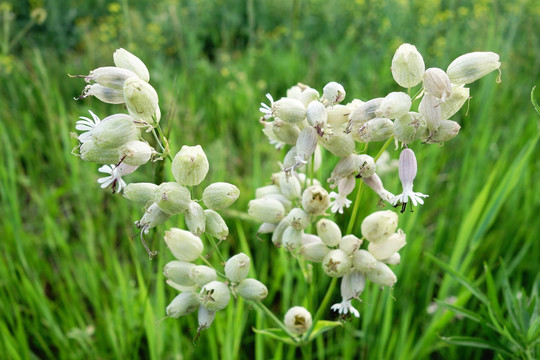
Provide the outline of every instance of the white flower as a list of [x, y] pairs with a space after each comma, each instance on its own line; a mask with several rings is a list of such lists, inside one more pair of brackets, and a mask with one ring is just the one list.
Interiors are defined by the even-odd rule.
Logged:
[[104, 165], [97, 170], [103, 173], [110, 174], [110, 176], [103, 177], [98, 179], [98, 183], [100, 183], [102, 188], [106, 188], [110, 186], [114, 192], [120, 192], [126, 185], [125, 181], [120, 178], [124, 175], [127, 175], [135, 171], [139, 167], [125, 164], [126, 163], [122, 163], [118, 166], [113, 164], [109, 165]]
[[89, 112], [92, 116], [93, 120], [87, 117], [80, 117], [81, 120], [78, 121], [77, 120], [75, 130], [85, 131], [84, 133], [80, 134], [78, 138], [81, 143], [83, 143], [91, 139], [92, 131], [100, 122], [99, 117], [89, 110]]
[[345, 178], [340, 179], [338, 185], [338, 192], [340, 193], [332, 192], [328, 195], [333, 200], [330, 205], [333, 213], [339, 212], [341, 215], [343, 212], [343, 207], [348, 208], [352, 204], [351, 200], [347, 199], [347, 196], [353, 191], [356, 184], [356, 180], [354, 176], [350, 176]]
[[354, 271], [350, 273], [343, 276], [341, 284], [341, 288], [342, 302], [332, 305], [331, 309], [338, 312], [339, 314], [344, 315], [348, 314], [349, 312], [356, 317], [360, 316], [358, 310], [354, 308], [351, 304], [351, 300], [358, 297], [363, 291], [365, 286], [366, 278], [360, 271]]
[[417, 170], [417, 164], [414, 152], [410, 149], [406, 148], [401, 152], [399, 162], [399, 175], [403, 188], [403, 192], [392, 199], [392, 205], [396, 206], [401, 203], [402, 205], [402, 212], [404, 212], [409, 197], [414, 206], [425, 203], [422, 198], [428, 197], [429, 196], [418, 192], [413, 192], [413, 182], [416, 176]]
[[273, 111], [272, 109], [274, 105], [274, 101], [272, 96], [268, 93], [266, 95], [267, 98], [270, 102], [270, 106], [266, 105], [268, 104], [261, 103], [261, 107], [259, 109], [264, 115], [263, 117], [265, 120], [270, 118], [273, 117]]
[[356, 318], [360, 317], [358, 310], [353, 307], [350, 300], [345, 300], [340, 303], [337, 303], [331, 306], [331, 309], [338, 312], [341, 315], [345, 315], [349, 313], [349, 312], [355, 316]]

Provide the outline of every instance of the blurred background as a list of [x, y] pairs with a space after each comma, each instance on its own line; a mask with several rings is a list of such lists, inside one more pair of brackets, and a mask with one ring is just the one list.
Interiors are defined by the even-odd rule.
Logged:
[[[540, 65], [540, 2], [532, 0], [500, 1], [225, 0], [159, 1], [0, 0], [0, 354], [11, 359], [60, 358], [140, 358], [163, 359], [221, 358], [434, 359], [534, 358], [538, 351], [538, 321], [531, 325], [539, 306], [531, 300], [539, 287], [540, 231], [540, 158], [536, 144], [540, 117], [531, 104], [531, 89], [538, 84]], [[393, 53], [403, 41], [416, 45], [428, 67], [446, 68], [455, 57], [473, 51], [492, 51], [501, 55], [502, 83], [497, 84], [495, 72], [471, 85], [471, 103], [452, 118], [461, 124], [460, 135], [443, 146], [414, 143], [419, 169], [415, 190], [431, 195], [423, 206], [400, 215], [400, 226], [407, 234], [408, 245], [402, 250], [402, 263], [394, 268], [399, 280], [392, 291], [369, 284], [356, 307], [362, 315], [299, 350], [251, 331], [276, 326], [261, 313], [238, 299], [218, 314], [212, 327], [194, 342], [197, 326], [196, 314], [177, 319], [165, 319], [165, 308], [178, 292], [166, 286], [162, 266], [172, 259], [162, 240], [165, 229], [183, 225], [179, 215], [151, 232], [149, 239], [160, 254], [151, 262], [139, 242], [134, 224], [144, 211], [120, 196], [99, 189], [97, 164], [84, 162], [70, 153], [78, 142], [72, 137], [77, 119], [91, 110], [102, 118], [124, 109], [92, 99], [74, 101], [84, 88], [84, 80], [69, 78], [67, 74], [86, 74], [97, 67], [113, 65], [112, 53], [121, 46], [144, 60], [150, 71], [150, 82], [159, 93], [163, 126], [168, 132], [173, 155], [184, 145], [202, 145], [210, 161], [210, 173], [198, 192], [211, 182], [226, 181], [237, 184], [243, 195], [225, 216], [231, 232], [222, 253], [247, 252], [252, 258], [253, 275], [266, 284], [271, 294], [264, 302], [280, 319], [292, 305], [303, 305], [314, 313], [325, 294], [329, 279], [315, 266], [310, 284], [291, 257], [255, 236], [258, 224], [246, 216], [247, 203], [257, 187], [267, 184], [284, 153], [274, 150], [260, 130], [258, 106], [269, 92], [277, 99], [299, 81], [319, 90], [330, 81], [340, 82], [347, 91], [346, 103], [354, 98], [366, 100], [400, 90], [389, 72]], [[125, 179], [131, 182], [171, 177], [168, 163], [163, 170], [149, 163]], [[363, 192], [359, 219], [378, 209], [375, 194]], [[386, 189], [399, 193], [400, 185], [396, 172], [383, 176]], [[324, 181], [336, 161], [330, 157], [320, 172]], [[336, 314], [327, 310], [324, 319], [336, 319]], [[399, 152], [391, 147], [390, 156], [397, 159]], [[336, 219], [345, 224], [350, 213]], [[341, 301], [337, 290], [331, 303]], [[439, 303], [453, 303], [454, 310]], [[359, 234], [360, 220], [353, 232]]]

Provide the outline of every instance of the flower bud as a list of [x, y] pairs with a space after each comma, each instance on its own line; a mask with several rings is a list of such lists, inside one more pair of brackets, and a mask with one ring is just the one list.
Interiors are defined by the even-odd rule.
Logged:
[[307, 213], [311, 215], [319, 215], [324, 213], [330, 204], [330, 199], [327, 191], [322, 187], [317, 185], [313, 185], [304, 190], [302, 197], [302, 206]]
[[94, 70], [90, 71], [89, 75], [85, 77], [85, 82], [93, 82], [97, 83], [102, 86], [109, 88], [118, 90], [122, 90], [125, 83], [129, 78], [136, 76], [136, 74], [129, 70], [121, 68], [109, 66], [110, 67], [101, 67]]
[[110, 104], [121, 104], [125, 103], [125, 100], [123, 90], [114, 89], [100, 85], [101, 84], [94, 83], [85, 87], [80, 96], [76, 98], [77, 100], [86, 98], [90, 96], [94, 96], [101, 101]]
[[282, 121], [278, 119], [272, 123], [272, 132], [275, 136], [278, 141], [291, 145], [295, 145], [298, 137], [300, 133], [299, 127], [293, 124]]
[[431, 133], [437, 130], [441, 123], [442, 118], [441, 115], [441, 101], [434, 96], [429, 93], [425, 93], [419, 105], [418, 112], [423, 115], [426, 122], [426, 126], [429, 132]]
[[292, 205], [292, 203], [290, 199], [285, 196], [281, 194], [270, 194], [265, 197], [265, 199], [271, 199], [279, 201], [283, 206], [285, 210], [285, 214], [286, 213], [291, 209]]
[[281, 202], [274, 199], [264, 198], [262, 199], [257, 199], [251, 200], [248, 204], [248, 213], [257, 219], [262, 222], [274, 223], [278, 223], [285, 215], [285, 209]]
[[130, 141], [138, 139], [140, 135], [139, 131], [136, 127], [131, 117], [125, 114], [116, 114], [107, 117], [91, 130], [91, 138], [99, 148], [117, 148], [125, 144]]
[[189, 275], [191, 280], [201, 287], [213, 281], [217, 280], [217, 275], [216, 271], [212, 268], [208, 266], [202, 265], [199, 265], [191, 267]]
[[251, 278], [248, 278], [241, 281], [236, 288], [238, 294], [246, 300], [251, 301], [261, 301], [267, 297], [268, 291], [265, 285], [259, 281]]
[[386, 211], [379, 211], [371, 214], [366, 217], [363, 221], [361, 225], [361, 231], [364, 238], [371, 242], [376, 242], [381, 241], [387, 238], [396, 231], [398, 222], [398, 217], [396, 213], [387, 209]]
[[375, 258], [371, 253], [365, 250], [361, 249], [353, 253], [352, 262], [353, 267], [357, 270], [364, 273], [370, 272], [372, 270], [376, 267], [377, 260]]
[[239, 253], [229, 258], [225, 264], [225, 274], [226, 278], [233, 282], [239, 282], [246, 278], [249, 272], [250, 264], [250, 259], [247, 255], [243, 253]]
[[290, 225], [287, 218], [285, 217], [278, 223], [272, 235], [272, 243], [277, 247], [281, 247], [283, 234], [286, 228], [290, 226]]
[[277, 224], [273, 223], [262, 223], [257, 232], [257, 235], [262, 234], [266, 234], [273, 233], [275, 230], [277, 226]]
[[205, 178], [209, 170], [209, 164], [206, 156], [201, 146], [200, 145], [192, 146], [188, 146], [184, 145], [181, 149], [175, 156], [172, 163], [172, 172], [174, 177], [177, 182], [183, 185], [192, 186], [199, 185]]
[[371, 176], [375, 173], [376, 165], [374, 160], [371, 156], [363, 154], [359, 155], [357, 155], [357, 159], [356, 160], [358, 164], [358, 175], [362, 178], [366, 178]]
[[349, 119], [349, 124], [348, 129], [355, 124], [362, 124], [368, 121], [377, 117], [376, 114], [377, 111], [380, 107], [384, 100], [384, 98], [376, 98], [368, 101], [359, 106], [350, 114]]
[[197, 330], [199, 332], [208, 328], [209, 328], [213, 321], [214, 321], [216, 312], [215, 311], [211, 311], [207, 309], [203, 306], [202, 305], [199, 307], [198, 316], [198, 322], [199, 326]]
[[185, 213], [185, 222], [188, 228], [194, 235], [199, 236], [205, 231], [206, 227], [206, 218], [203, 207], [195, 201], [190, 201], [187, 209]]
[[117, 67], [129, 70], [136, 74], [139, 78], [147, 82], [149, 81], [149, 73], [147, 68], [143, 62], [137, 57], [123, 48], [119, 48], [114, 52], [113, 56], [114, 62]]
[[406, 236], [400, 228], [397, 233], [390, 235], [387, 239], [376, 242], [371, 242], [368, 246], [368, 251], [378, 260], [382, 260], [387, 258], [401, 249], [406, 243]]
[[331, 220], [323, 218], [318, 221], [316, 225], [317, 229], [317, 234], [326, 245], [332, 247], [338, 245], [342, 235], [341, 231], [339, 227], [336, 223]]
[[323, 127], [327, 124], [327, 111], [324, 105], [318, 101], [313, 101], [307, 106], [306, 113], [307, 121], [310, 126], [314, 127], [318, 126]]
[[134, 76], [125, 81], [123, 88], [126, 106], [131, 117], [137, 122], [143, 125], [147, 124], [155, 126], [160, 120], [161, 113], [160, 112], [158, 102], [159, 102], [157, 93], [153, 87], [145, 81], [136, 76]]
[[341, 277], [346, 274], [350, 272], [352, 264], [351, 259], [344, 251], [339, 249], [335, 249], [330, 251], [325, 257], [322, 263], [323, 269], [326, 274], [331, 277]]
[[227, 305], [230, 299], [230, 292], [228, 287], [224, 283], [217, 281], [213, 281], [203, 286], [199, 294], [199, 297], [202, 305], [207, 309], [211, 311], [218, 311], [224, 309]]
[[339, 249], [350, 255], [357, 251], [362, 244], [362, 240], [355, 236], [355, 235], [350, 234], [343, 237], [339, 240]]
[[293, 251], [297, 249], [301, 246], [302, 242], [302, 238], [303, 230], [296, 229], [291, 226], [287, 226], [284, 231], [282, 237], [282, 243], [283, 247], [289, 251]]
[[310, 127], [305, 127], [301, 132], [297, 140], [296, 145], [296, 158], [297, 162], [306, 163], [310, 160], [314, 152], [317, 145], [318, 136], [316, 128]]
[[171, 252], [178, 260], [190, 262], [195, 260], [201, 256], [204, 249], [201, 239], [188, 231], [176, 228], [171, 228], [170, 230], [165, 232], [164, 240]]
[[452, 116], [459, 111], [466, 101], [470, 98], [469, 93], [470, 89], [465, 87], [462, 85], [458, 86], [454, 85], [452, 87], [452, 93], [446, 101], [440, 105], [441, 109], [441, 119], [448, 119]]
[[298, 95], [298, 100], [306, 107], [312, 102], [319, 99], [320, 97], [319, 92], [313, 88], [307, 87]]
[[182, 292], [174, 298], [172, 302], [167, 306], [166, 311], [168, 317], [176, 318], [186, 315], [193, 312], [199, 308], [200, 304], [199, 296], [195, 293], [191, 292]]
[[167, 182], [159, 185], [155, 194], [155, 201], [163, 211], [171, 215], [173, 215], [185, 212], [188, 208], [191, 201], [191, 195], [188, 189], [181, 185], [175, 182]]
[[498, 54], [491, 52], [471, 52], [458, 57], [448, 66], [447, 73], [452, 84], [459, 85], [471, 83], [480, 78], [495, 70], [499, 70], [501, 65]]
[[145, 212], [143, 216], [140, 221], [136, 222], [136, 226], [145, 230], [146, 231], [149, 229], [161, 224], [167, 221], [171, 215], [165, 212], [159, 207], [157, 203], [153, 203]]
[[358, 142], [367, 143], [373, 141], [380, 141], [385, 140], [392, 136], [393, 130], [393, 123], [390, 119], [384, 118], [375, 118], [359, 126], [355, 126], [353, 125], [351, 134], [353, 139]]
[[307, 331], [311, 327], [312, 323], [312, 317], [309, 311], [303, 307], [298, 306], [294, 306], [287, 311], [284, 318], [284, 322], [286, 327], [292, 334], [296, 335], [300, 335]]
[[302, 122], [306, 117], [306, 110], [304, 104], [298, 100], [291, 98], [282, 98], [275, 102], [272, 107], [272, 111], [273, 115], [284, 122], [291, 124], [296, 124]]
[[206, 231], [209, 235], [214, 237], [220, 240], [225, 240], [229, 233], [229, 230], [225, 222], [221, 216], [216, 211], [207, 208], [204, 212], [206, 221], [205, 223]]
[[148, 143], [141, 141], [137, 140], [133, 140], [123, 145], [121, 149], [120, 148], [120, 153], [123, 159], [123, 163], [133, 166], [139, 166], [144, 164], [150, 161], [152, 155], [155, 151]]
[[396, 51], [392, 60], [392, 64], [391, 69], [394, 80], [401, 86], [405, 88], [410, 88], [419, 84], [422, 80], [425, 69], [425, 65], [422, 56], [418, 51], [414, 45], [403, 43]]
[[341, 179], [350, 177], [358, 175], [359, 169], [360, 164], [358, 155], [354, 154], [351, 154], [346, 157], [341, 158], [332, 171], [331, 176], [327, 181], [330, 183], [330, 187], [334, 188]]
[[311, 234], [304, 234], [302, 237], [302, 245], [298, 253], [305, 259], [309, 261], [316, 262], [322, 262], [323, 260], [330, 250], [325, 243], [323, 243], [319, 236], [312, 235], [312, 237], [316, 239], [313, 241], [304, 241]]
[[279, 186], [282, 194], [291, 200], [300, 198], [301, 193], [301, 185], [298, 179], [294, 176], [289, 175], [283, 172], [280, 177], [279, 182]]
[[255, 194], [256, 199], [264, 198], [268, 195], [273, 194], [279, 194], [281, 193], [280, 189], [278, 185], [265, 185], [267, 186], [260, 187], [256, 189]]
[[97, 145], [95, 141], [91, 140], [87, 140], [80, 146], [79, 151], [82, 160], [94, 162], [100, 164], [114, 164], [119, 162], [120, 158], [120, 148], [103, 148]]
[[234, 185], [228, 183], [222, 182], [210, 184], [204, 191], [203, 194], [203, 201], [206, 206], [211, 209], [215, 210], [219, 210], [227, 208], [231, 205], [239, 198], [240, 192], [238, 188]]
[[411, 143], [420, 138], [426, 131], [427, 125], [423, 115], [419, 113], [414, 112], [410, 112], [395, 120], [393, 126], [393, 133], [395, 138], [405, 144]]
[[349, 116], [352, 111], [348, 106], [338, 104], [328, 108], [326, 108], [327, 118], [327, 123], [333, 125], [337, 125], [346, 124], [349, 120]]
[[139, 205], [144, 206], [150, 202], [153, 202], [155, 198], [155, 193], [158, 186], [152, 183], [131, 183], [126, 186], [123, 191], [123, 196]]
[[392, 287], [396, 283], [397, 279], [395, 275], [389, 267], [385, 264], [383, 262], [377, 261], [375, 267], [370, 271], [366, 273], [368, 279], [375, 283], [379, 285]]
[[426, 91], [427, 91], [435, 97], [441, 100], [441, 102], [445, 102], [447, 98], [451, 95], [452, 87], [448, 76], [444, 70], [437, 68], [430, 68], [425, 71], [423, 78], [424, 87]]
[[411, 109], [412, 101], [409, 95], [403, 92], [390, 92], [384, 99], [381, 103], [379, 107], [375, 112], [376, 117], [381, 118], [395, 119], [400, 117], [407, 113]]
[[384, 262], [388, 265], [396, 265], [400, 264], [401, 257], [399, 253], [397, 252], [396, 252], [389, 257], [380, 261]]
[[424, 133], [421, 138], [423, 142], [430, 144], [441, 143], [441, 144], [455, 137], [458, 133], [460, 129], [460, 125], [456, 122], [451, 120], [442, 120], [438, 129], [430, 134]]
[[287, 216], [288, 220], [290, 224], [294, 229], [301, 230], [306, 229], [310, 224], [310, 216], [303, 209], [299, 208], [295, 208], [291, 210]]
[[355, 144], [353, 138], [348, 134], [339, 131], [332, 134], [326, 134], [320, 138], [322, 143], [323, 147], [334, 155], [340, 157], [345, 157], [349, 155], [354, 152], [355, 148]]
[[196, 266], [192, 263], [176, 260], [174, 260], [167, 263], [164, 268], [164, 274], [168, 279], [172, 281], [176, 284], [183, 286], [191, 286], [195, 284], [193, 280], [190, 277], [190, 270]]
[[331, 82], [324, 86], [323, 91], [323, 96], [327, 103], [327, 106], [332, 106], [344, 100], [346, 93], [342, 85], [336, 82]]

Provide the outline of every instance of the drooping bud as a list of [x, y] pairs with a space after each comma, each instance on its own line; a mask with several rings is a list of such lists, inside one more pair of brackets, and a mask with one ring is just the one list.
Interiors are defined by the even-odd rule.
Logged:
[[278, 223], [285, 215], [285, 209], [281, 202], [274, 199], [264, 198], [262, 199], [257, 199], [251, 200], [248, 204], [248, 213], [257, 219], [262, 222], [274, 223]]
[[441, 144], [453, 138], [458, 134], [460, 129], [460, 125], [456, 122], [451, 120], [442, 120], [438, 129], [430, 134], [425, 134], [422, 137], [422, 141], [429, 144], [439, 143]]
[[161, 114], [159, 108], [159, 101], [157, 93], [153, 87], [145, 81], [136, 76], [134, 76], [125, 81], [123, 89], [127, 109], [132, 118], [138, 123], [142, 125], [150, 125], [155, 126], [160, 120]]
[[277, 118], [272, 124], [271, 128], [273, 133], [277, 140], [283, 143], [291, 145], [295, 145], [298, 137], [300, 133], [300, 130], [298, 126], [294, 124], [285, 122]]
[[225, 275], [230, 281], [235, 282], [239, 282], [245, 279], [249, 273], [250, 263], [250, 259], [245, 253], [240, 253], [233, 256], [227, 260], [224, 267]]
[[229, 230], [226, 224], [221, 215], [214, 211], [215, 210], [207, 209], [204, 212], [206, 221], [205, 224], [206, 231], [209, 235], [214, 237], [220, 240], [225, 240], [229, 233]]
[[146, 233], [150, 229], [163, 223], [168, 220], [171, 215], [165, 212], [159, 207], [157, 203], [153, 203], [145, 212], [143, 216], [140, 221], [136, 222], [136, 227], [143, 229]]
[[385, 264], [383, 262], [377, 261], [375, 267], [370, 271], [366, 273], [368, 279], [375, 283], [379, 285], [392, 287], [396, 283], [397, 279], [395, 275], [391, 269]]
[[291, 226], [287, 226], [284, 231], [282, 237], [282, 243], [283, 247], [289, 251], [293, 251], [299, 248], [302, 244], [302, 240], [303, 230], [296, 229]]
[[205, 153], [200, 145], [192, 146], [188, 146], [184, 145], [181, 149], [175, 156], [172, 163], [172, 172], [176, 181], [182, 185], [193, 186], [200, 184], [206, 176], [209, 170], [209, 164]]
[[190, 279], [194, 281], [197, 285], [202, 286], [206, 285], [210, 282], [217, 280], [217, 275], [216, 271], [212, 268], [208, 266], [202, 265], [193, 266], [190, 270]]
[[353, 139], [350, 135], [345, 133], [341, 131], [337, 131], [332, 134], [325, 133], [320, 139], [323, 147], [334, 155], [338, 157], [345, 157], [349, 155], [354, 152], [355, 148], [355, 144]]
[[501, 65], [498, 54], [491, 52], [472, 52], [460, 56], [453, 61], [448, 67], [447, 72], [452, 84], [459, 85], [471, 83], [495, 70], [499, 69]]
[[322, 263], [323, 269], [326, 274], [331, 277], [341, 277], [348, 273], [352, 270], [352, 265], [351, 258], [344, 251], [339, 249], [335, 249], [330, 251], [324, 258]]
[[97, 145], [95, 141], [91, 140], [86, 140], [79, 148], [79, 152], [82, 160], [94, 162], [100, 164], [114, 164], [119, 162], [120, 158], [120, 148], [103, 148]]
[[427, 91], [435, 97], [441, 100], [441, 102], [445, 102], [451, 94], [452, 88], [450, 80], [448, 76], [444, 70], [437, 68], [430, 68], [425, 71], [423, 78], [424, 87], [426, 91]]
[[147, 68], [143, 62], [137, 57], [123, 48], [119, 48], [114, 52], [113, 57], [114, 62], [117, 67], [129, 70], [136, 74], [138, 77], [147, 82], [149, 81], [149, 73]]
[[275, 230], [277, 226], [277, 224], [273, 223], [262, 223], [257, 231], [257, 235], [262, 234], [266, 234], [273, 233]]
[[371, 176], [375, 173], [376, 165], [374, 160], [371, 156], [364, 154], [360, 154], [362, 155], [357, 155], [358, 171], [358, 175], [362, 178], [370, 177]]
[[194, 235], [199, 236], [205, 231], [206, 225], [206, 218], [203, 207], [195, 201], [190, 201], [187, 209], [185, 213], [185, 221], [188, 228]]
[[419, 84], [422, 80], [425, 69], [425, 65], [422, 56], [418, 51], [414, 45], [404, 43], [396, 51], [392, 60], [392, 64], [391, 69], [394, 80], [401, 86], [405, 88], [410, 88]]
[[199, 294], [200, 299], [203, 306], [207, 309], [211, 311], [218, 311], [224, 309], [227, 305], [230, 299], [230, 292], [228, 287], [222, 282], [217, 281], [213, 281], [203, 286]]
[[204, 191], [203, 194], [203, 201], [206, 206], [211, 209], [216, 210], [220, 210], [226, 208], [230, 206], [239, 198], [240, 192], [238, 188], [234, 185], [228, 183], [222, 182], [210, 184]]
[[287, 217], [292, 227], [298, 230], [302, 230], [307, 228], [310, 224], [310, 216], [302, 209], [298, 208], [294, 208], [288, 213]]
[[110, 66], [108, 67], [101, 67], [94, 70], [90, 71], [89, 75], [85, 77], [85, 81], [89, 83], [94, 82], [102, 86], [109, 88], [118, 90], [122, 90], [125, 83], [129, 78], [136, 76], [137, 75], [130, 70], [116, 67]]
[[326, 244], [322, 242], [319, 236], [314, 236], [316, 240], [308, 242], [304, 240], [308, 234], [304, 234], [302, 238], [302, 245], [298, 253], [304, 258], [309, 261], [316, 262], [322, 262], [323, 260], [330, 250]]
[[359, 160], [358, 155], [354, 154], [350, 154], [349, 156], [341, 158], [332, 171], [331, 176], [327, 181], [330, 183], [330, 187], [334, 188], [341, 179], [350, 177], [358, 175], [360, 163]]
[[351, 255], [359, 249], [359, 248], [362, 244], [362, 240], [355, 236], [355, 235], [350, 234], [343, 237], [339, 240], [339, 249], [340, 249], [349, 255]]
[[77, 100], [86, 98], [90, 96], [94, 96], [101, 101], [110, 104], [121, 104], [125, 103], [125, 100], [123, 90], [109, 88], [96, 83], [94, 83], [85, 87], [80, 96], [76, 98]]
[[361, 225], [361, 231], [364, 238], [371, 242], [376, 242], [384, 240], [396, 231], [398, 223], [398, 217], [396, 213], [387, 209], [386, 211], [379, 211], [371, 214], [366, 217], [363, 221]]
[[323, 91], [323, 96], [326, 101], [328, 106], [332, 106], [341, 102], [346, 97], [346, 93], [342, 85], [336, 82], [331, 82], [324, 86]]
[[296, 163], [306, 164], [310, 159], [314, 152], [317, 145], [318, 136], [316, 128], [310, 127], [305, 127], [301, 132], [297, 140], [296, 145]]
[[172, 302], [167, 306], [166, 311], [168, 317], [177, 318], [181, 316], [184, 316], [193, 312], [199, 308], [200, 304], [199, 296], [195, 293], [191, 292], [182, 292], [174, 298]]
[[287, 227], [291, 226], [290, 225], [287, 218], [285, 217], [278, 223], [272, 235], [272, 243], [277, 247], [281, 247], [282, 243], [283, 234]]
[[312, 323], [312, 317], [309, 311], [303, 307], [298, 306], [294, 306], [287, 311], [284, 318], [284, 322], [286, 327], [292, 334], [296, 335], [300, 335], [307, 331], [311, 327]]
[[155, 198], [155, 193], [158, 186], [152, 183], [130, 183], [124, 188], [123, 192], [123, 196], [141, 206], [145, 206], [151, 201], [153, 202]]
[[407, 113], [411, 109], [412, 101], [409, 95], [403, 92], [390, 92], [384, 99], [381, 103], [379, 107], [375, 112], [376, 117], [381, 118], [395, 119], [400, 117]]
[[330, 204], [330, 199], [327, 191], [322, 187], [317, 185], [313, 185], [304, 190], [302, 197], [302, 206], [307, 213], [313, 215], [319, 215], [324, 213]]
[[141, 141], [137, 140], [133, 140], [123, 145], [121, 149], [120, 148], [120, 153], [123, 159], [123, 163], [134, 166], [138, 166], [142, 165], [146, 163], [151, 159], [152, 155], [155, 151], [148, 143]]
[[339, 227], [336, 223], [331, 220], [323, 218], [318, 221], [316, 225], [317, 229], [317, 234], [326, 245], [332, 247], [338, 245], [342, 237], [341, 231]]
[[357, 124], [359, 125], [377, 117], [376, 112], [380, 107], [384, 100], [384, 98], [376, 98], [368, 101], [359, 106], [350, 114], [349, 118], [349, 122], [348, 131], [353, 125]]
[[441, 123], [442, 118], [441, 115], [441, 101], [434, 96], [429, 93], [425, 93], [419, 105], [418, 112], [422, 114], [426, 122], [426, 126], [429, 132], [431, 133], [437, 130]]
[[176, 228], [171, 228], [170, 230], [165, 232], [164, 240], [171, 252], [178, 260], [190, 262], [195, 260], [200, 257], [204, 249], [201, 239], [188, 231]]
[[175, 182], [167, 182], [159, 185], [155, 194], [155, 201], [163, 211], [171, 215], [173, 215], [185, 212], [188, 208], [191, 201], [191, 195], [188, 189], [181, 185]]
[[91, 131], [91, 139], [95, 142], [96, 146], [103, 148], [117, 148], [125, 144], [130, 141], [138, 139], [140, 135], [140, 131], [136, 127], [131, 117], [125, 114], [115, 114], [105, 118], [96, 126]]
[[261, 301], [267, 297], [268, 291], [265, 285], [259, 281], [255, 279], [250, 278], [246, 278], [240, 282], [236, 288], [237, 291], [240, 296], [249, 301]]
[[353, 139], [358, 142], [367, 143], [373, 141], [380, 141], [385, 140], [392, 136], [393, 130], [393, 123], [390, 119], [386, 118], [375, 118], [364, 123], [358, 126], [353, 125], [351, 133]]
[[168, 279], [172, 281], [176, 284], [183, 286], [191, 286], [195, 284], [193, 280], [190, 277], [190, 270], [196, 266], [192, 263], [176, 260], [174, 260], [167, 263], [164, 268], [164, 274]]
[[414, 112], [410, 112], [395, 120], [393, 126], [393, 133], [395, 138], [402, 143], [407, 144], [411, 143], [420, 138], [426, 131], [427, 125], [423, 115], [419, 113]]
[[388, 258], [393, 254], [400, 250], [406, 243], [406, 236], [400, 228], [397, 233], [390, 235], [387, 239], [376, 242], [371, 242], [368, 246], [368, 251], [378, 260], [382, 260]]
[[209, 328], [213, 322], [215, 318], [216, 313], [215, 311], [211, 311], [206, 308], [202, 305], [199, 307], [198, 316], [198, 323], [199, 325], [197, 331], [199, 332], [201, 331]]
[[458, 112], [467, 100], [470, 98], [469, 93], [470, 89], [465, 87], [462, 85], [458, 86], [454, 85], [452, 87], [452, 93], [450, 97], [446, 101], [440, 105], [441, 107], [441, 119], [448, 119]]
[[376, 267], [377, 260], [375, 258], [371, 253], [365, 250], [361, 249], [353, 253], [352, 262], [353, 267], [357, 270], [364, 273], [370, 272], [372, 270]]

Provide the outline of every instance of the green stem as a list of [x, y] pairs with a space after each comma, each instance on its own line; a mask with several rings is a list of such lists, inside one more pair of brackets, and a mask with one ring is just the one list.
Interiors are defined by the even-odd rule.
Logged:
[[306, 334], [302, 338], [302, 344], [307, 342], [317, 323], [321, 318], [324, 312], [327, 308], [332, 296], [337, 283], [338, 278], [333, 278], [328, 288], [324, 298], [319, 307], [314, 318], [313, 317], [312, 325]]
[[[154, 128], [152, 132], [162, 150], [167, 157], [172, 163], [172, 157], [170, 153], [169, 144], [167, 138], [165, 137], [163, 132], [160, 126], [159, 125], [155, 128]], [[161, 140], [161, 141], [157, 139], [157, 136], [154, 131], [156, 128]]]
[[290, 333], [290, 332], [282, 321], [277, 318], [263, 303], [259, 302], [255, 302], [254, 305], [258, 307], [260, 309], [278, 325], [294, 342], [298, 341], [297, 337]]
[[358, 187], [355, 200], [354, 201], [354, 205], [349, 222], [347, 229], [346, 234], [351, 234], [352, 231], [354, 226], [358, 211], [363, 187], [363, 183], [361, 180], [358, 185]]
[[385, 143], [378, 153], [374, 159], [375, 163], [377, 161], [386, 149], [394, 139], [394, 138], [392, 135]]

